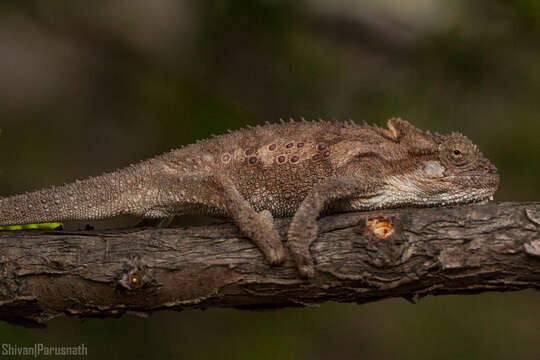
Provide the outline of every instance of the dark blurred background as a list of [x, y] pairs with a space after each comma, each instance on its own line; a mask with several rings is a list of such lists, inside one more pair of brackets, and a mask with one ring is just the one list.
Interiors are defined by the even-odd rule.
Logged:
[[[531, 201], [540, 199], [540, 116], [540, 2], [533, 0], [424, 1], [420, 0], [186, 1], [165, 0], [81, 1], [1, 1], [0, 6], [0, 195], [4, 196], [99, 174], [226, 130], [291, 117], [351, 119], [384, 125], [387, 118], [400, 115], [419, 127], [441, 132], [460, 131], [472, 138], [499, 169], [503, 180], [496, 201]], [[463, 296], [425, 297], [416, 306], [401, 300], [388, 300], [360, 306], [352, 304], [326, 304], [318, 308], [257, 312], [211, 309], [206, 311], [162, 312], [144, 320], [131, 316], [108, 320], [65, 318], [50, 321], [46, 330], [31, 330], [0, 323], [0, 342], [22, 346], [42, 342], [48, 345], [87, 344], [90, 358], [164, 358], [301, 359], [352, 358], [373, 359], [540, 359], [540, 310], [538, 293], [531, 291]]]

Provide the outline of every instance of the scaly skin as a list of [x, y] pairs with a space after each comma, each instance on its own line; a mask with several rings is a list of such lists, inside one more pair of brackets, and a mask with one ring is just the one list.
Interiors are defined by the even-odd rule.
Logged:
[[482, 201], [491, 197], [498, 187], [499, 179], [496, 169], [465, 136], [455, 133], [446, 136], [422, 131], [403, 120], [395, 118], [388, 121], [388, 130], [365, 124], [303, 121], [264, 125], [237, 131], [193, 144], [112, 173], [62, 186], [0, 199], [0, 225], [7, 225], [80, 220], [97, 220], [126, 214], [147, 218], [169, 218], [176, 215], [198, 213], [229, 216], [236, 222], [242, 232], [256, 243], [271, 264], [283, 262], [284, 250], [278, 234], [273, 225], [273, 217], [294, 216], [288, 234], [289, 249], [302, 276], [309, 277], [315, 273], [309, 247], [317, 235], [317, 219], [322, 213], [410, 206], [438, 206]]

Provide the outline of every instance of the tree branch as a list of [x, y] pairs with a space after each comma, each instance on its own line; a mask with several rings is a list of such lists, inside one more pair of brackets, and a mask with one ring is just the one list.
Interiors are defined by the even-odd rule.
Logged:
[[[316, 262], [316, 276], [310, 280], [301, 280], [290, 258], [282, 266], [270, 267], [250, 241], [240, 236], [235, 226], [229, 223], [216, 225], [169, 229], [153, 229], [143, 228], [120, 231], [50, 232], [0, 232], [0, 319], [28, 326], [41, 326], [44, 321], [63, 314], [105, 317], [131, 312], [142, 315], [156, 310], [216, 307], [252, 308], [302, 306], [330, 301], [363, 303], [391, 297], [403, 297], [409, 300], [429, 295], [508, 291], [540, 287], [540, 203], [504, 203], [446, 208], [383, 210], [373, 212], [341, 214], [322, 218], [319, 222], [320, 236], [311, 249]], [[275, 221], [284, 239], [289, 219]]]

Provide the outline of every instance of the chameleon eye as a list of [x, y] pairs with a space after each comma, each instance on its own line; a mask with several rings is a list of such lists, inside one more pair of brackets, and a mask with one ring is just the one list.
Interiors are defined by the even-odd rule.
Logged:
[[440, 145], [440, 159], [447, 168], [454, 168], [462, 170], [469, 170], [475, 167], [478, 155], [473, 144], [465, 136], [458, 134], [452, 134], [447, 140]]

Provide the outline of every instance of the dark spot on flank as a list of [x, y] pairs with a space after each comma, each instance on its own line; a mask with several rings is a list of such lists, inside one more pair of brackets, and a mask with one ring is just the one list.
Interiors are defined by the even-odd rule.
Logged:
[[255, 157], [250, 157], [249, 159], [249, 163], [251, 164], [255, 164], [257, 162], [257, 158]]
[[317, 146], [317, 150], [320, 151], [322, 151], [326, 149], [328, 147], [324, 144], [318, 144]]
[[320, 156], [319, 154], [316, 154], [311, 158], [315, 161], [319, 160]]
[[325, 151], [323, 155], [326, 157], [330, 156], [330, 151], [326, 150], [328, 151]]
[[246, 156], [252, 155], [254, 151], [254, 150], [250, 148], [246, 150], [245, 153]]
[[295, 157], [294, 155], [291, 159], [291, 162], [296, 163], [294, 162], [298, 162], [299, 158], [299, 157], [295, 155]]
[[286, 148], [292, 148], [294, 145], [294, 143], [288, 143], [286, 146]]
[[297, 146], [298, 148], [302, 148], [304, 145], [304, 143], [298, 143]]
[[282, 155], [280, 156], [278, 156], [277, 159], [278, 163], [282, 163], [286, 161], [286, 157]]
[[269, 150], [272, 151], [274, 151], [277, 147], [277, 145], [275, 144], [273, 144], [269, 146]]
[[230, 154], [224, 154], [222, 157], [222, 161], [226, 163], [230, 161], [231, 157]]

